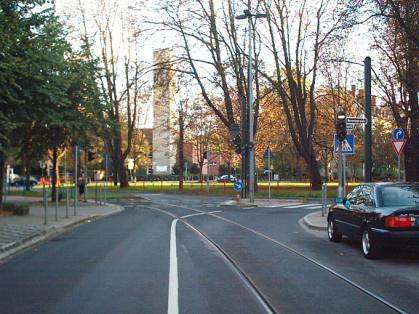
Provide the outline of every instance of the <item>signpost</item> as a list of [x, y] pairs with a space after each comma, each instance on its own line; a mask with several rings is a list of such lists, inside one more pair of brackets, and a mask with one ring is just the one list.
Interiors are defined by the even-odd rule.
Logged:
[[264, 153], [264, 158], [268, 159], [268, 179], [269, 181], [268, 196], [269, 201], [271, 198], [271, 164], [272, 152], [270, 148], [268, 146], [266, 150]]
[[367, 120], [366, 118], [356, 117], [346, 117], [346, 123], [349, 124], [367, 124]]
[[236, 180], [233, 185], [233, 189], [237, 192], [236, 199], [237, 202], [239, 202], [240, 196], [240, 192], [243, 188], [243, 184], [241, 180]]
[[336, 133], [334, 136], [334, 152], [336, 153], [345, 155], [350, 154], [354, 154], [354, 140], [355, 142], [354, 135], [352, 134], [347, 134], [344, 141], [342, 143], [342, 148], [340, 152], [339, 149], [339, 145], [340, 143], [337, 138]]
[[397, 128], [392, 131], [393, 138], [391, 141], [393, 148], [395, 151], [398, 157], [398, 181], [400, 181], [401, 177], [401, 169], [400, 156], [406, 143], [406, 141], [404, 138], [404, 133], [403, 129], [399, 128]]

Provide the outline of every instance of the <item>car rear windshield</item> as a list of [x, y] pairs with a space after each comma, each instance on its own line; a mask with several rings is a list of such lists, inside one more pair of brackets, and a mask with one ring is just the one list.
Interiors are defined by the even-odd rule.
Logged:
[[384, 207], [400, 206], [419, 206], [419, 185], [407, 185], [405, 186], [390, 186], [382, 187], [381, 191], [382, 201]]

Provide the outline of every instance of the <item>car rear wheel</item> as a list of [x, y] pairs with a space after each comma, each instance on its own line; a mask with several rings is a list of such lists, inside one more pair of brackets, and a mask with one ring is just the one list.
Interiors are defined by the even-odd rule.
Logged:
[[328, 229], [327, 227], [328, 236], [329, 240], [333, 242], [340, 242], [342, 239], [342, 234], [337, 231], [336, 229], [335, 222], [333, 218], [330, 218], [328, 221]]
[[365, 257], [369, 259], [374, 259], [379, 257], [381, 253], [381, 250], [374, 239], [372, 232], [368, 229], [363, 230], [362, 239], [362, 250]]

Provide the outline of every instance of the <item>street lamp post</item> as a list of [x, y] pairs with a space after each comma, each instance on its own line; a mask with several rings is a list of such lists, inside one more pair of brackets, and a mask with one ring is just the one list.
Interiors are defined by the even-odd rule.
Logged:
[[267, 14], [263, 13], [259, 13], [253, 14], [248, 10], [244, 10], [244, 14], [237, 16], [236, 15], [236, 19], [248, 19], [249, 30], [248, 34], [249, 42], [248, 81], [248, 93], [249, 115], [249, 194], [250, 202], [254, 204], [254, 188], [255, 180], [254, 157], [254, 118], [253, 105], [254, 101], [253, 92], [253, 77], [252, 64], [253, 48], [252, 21], [252, 17], [259, 18], [266, 18]]

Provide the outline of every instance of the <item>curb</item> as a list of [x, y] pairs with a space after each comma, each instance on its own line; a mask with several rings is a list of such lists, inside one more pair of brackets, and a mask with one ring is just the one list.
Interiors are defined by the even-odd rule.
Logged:
[[308, 214], [305, 217], [304, 215], [303, 221], [304, 225], [310, 229], [320, 231], [326, 231], [327, 229], [328, 228], [324, 226], [320, 226], [316, 224], [313, 224], [310, 219], [312, 215], [313, 216], [316, 215], [320, 212], [315, 212]]
[[225, 202], [224, 202], [219, 205], [219, 206], [226, 207], [232, 207], [236, 206], [243, 207], [259, 207], [259, 205], [250, 203], [237, 202], [236, 200], [230, 200]]
[[53, 226], [49, 226], [44, 230], [38, 233], [35, 233], [17, 241], [6, 245], [0, 248], [0, 262], [9, 257], [27, 248], [37, 244], [47, 239], [77, 226], [83, 224], [92, 220], [103, 218], [117, 214], [124, 210], [123, 206], [107, 203], [104, 204], [108, 206], [113, 206], [117, 209], [114, 211], [100, 215], [101, 214], [94, 215], [87, 217], [81, 219], [59, 227]]

